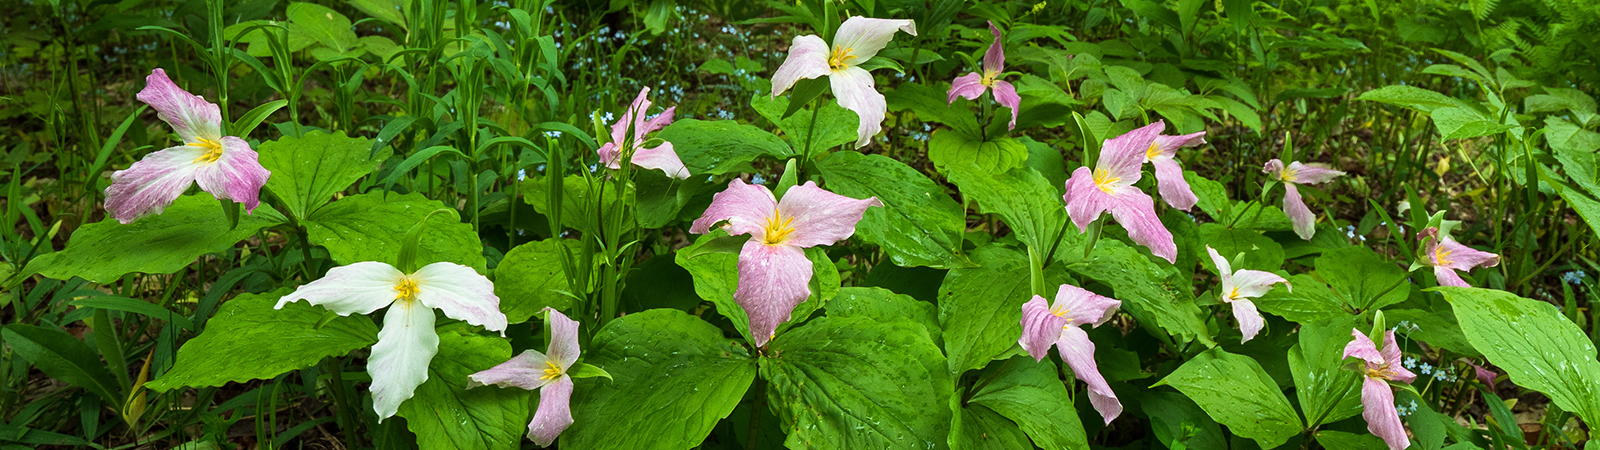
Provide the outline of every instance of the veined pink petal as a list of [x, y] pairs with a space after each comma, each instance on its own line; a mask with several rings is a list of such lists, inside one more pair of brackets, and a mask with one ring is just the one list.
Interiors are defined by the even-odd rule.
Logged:
[[976, 72], [973, 72], [959, 77], [953, 80], [950, 90], [947, 93], [948, 103], [952, 103], [958, 97], [966, 98], [969, 100], [976, 100], [987, 88], [982, 83], [982, 75]]
[[367, 368], [372, 380], [371, 388], [375, 410], [380, 421], [394, 415], [402, 403], [414, 395], [415, 388], [428, 379], [428, 368], [432, 358], [436, 355], [439, 339], [434, 328], [435, 319], [433, 310], [416, 302], [399, 302], [385, 313], [383, 326], [378, 333], [378, 342], [373, 346]]
[[554, 382], [546, 385], [540, 389], [540, 401], [535, 413], [528, 427], [528, 437], [541, 447], [547, 447], [553, 443], [564, 430], [574, 423], [570, 408], [570, 399], [574, 386], [571, 376], [563, 375]]
[[1305, 204], [1297, 190], [1294, 183], [1284, 183], [1285, 193], [1283, 200], [1283, 209], [1290, 220], [1297, 235], [1304, 240], [1309, 240], [1314, 236], [1315, 230], [1314, 223], [1315, 219], [1313, 214]]
[[615, 170], [620, 169], [620, 162], [621, 158], [620, 145], [616, 142], [607, 142], [597, 149], [597, 153], [601, 162], [611, 169]]
[[994, 25], [992, 21], [988, 22], [994, 39], [992, 44], [985, 54], [983, 61], [983, 67], [985, 71], [992, 71], [998, 74], [1004, 72], [1004, 58], [1003, 43], [1000, 30]]
[[727, 228], [730, 235], [751, 234], [754, 240], [764, 238], [764, 229], [767, 219], [773, 218], [777, 210], [777, 201], [765, 186], [748, 184], [739, 178], [730, 181], [727, 189], [714, 195], [711, 203], [703, 215], [692, 223], [690, 233], [701, 234], [709, 233], [711, 225], [724, 221], [728, 222]]
[[800, 79], [813, 79], [830, 73], [829, 60], [829, 47], [821, 38], [815, 35], [806, 35], [794, 37], [786, 59], [773, 74], [771, 96], [775, 97], [791, 88]]
[[1142, 177], [1140, 169], [1146, 158], [1146, 152], [1164, 128], [1164, 121], [1159, 121], [1128, 132], [1120, 136], [1105, 140], [1095, 167], [1096, 173], [1104, 171], [1105, 175], [1099, 184], [1104, 187], [1118, 187], [1132, 185]]
[[862, 218], [868, 207], [885, 205], [875, 197], [856, 199], [832, 193], [818, 187], [812, 180], [803, 184], [790, 188], [779, 202], [777, 208], [779, 217], [793, 227], [793, 231], [782, 242], [788, 245], [804, 248], [820, 245], [829, 245], [848, 238], [855, 232], [856, 225]]
[[1493, 253], [1480, 251], [1459, 243], [1445, 235], [1439, 244], [1429, 249], [1436, 265], [1464, 271], [1479, 267], [1492, 267], [1499, 264], [1499, 256]]
[[[657, 131], [673, 123], [675, 112], [675, 106], [667, 108], [660, 113], [653, 117], [643, 121], [642, 126], [638, 128], [646, 131], [644, 132], [652, 132]], [[640, 139], [641, 144], [644, 139]]]
[[881, 123], [886, 115], [887, 104], [884, 96], [875, 90], [875, 82], [871, 74], [865, 70], [854, 66], [848, 66], [831, 72], [829, 80], [834, 95], [841, 106], [857, 113], [859, 118], [857, 148], [866, 146], [881, 129]]
[[1409, 442], [1395, 406], [1391, 387], [1381, 379], [1366, 377], [1363, 382], [1362, 389], [1363, 418], [1368, 422], [1368, 431], [1383, 439], [1391, 450], [1403, 450], [1409, 446]]
[[556, 310], [549, 308], [545, 309], [549, 311], [548, 320], [551, 332], [551, 341], [548, 346], [548, 357], [556, 362], [564, 372], [578, 360], [580, 355], [578, 336], [579, 323], [573, 320]]
[[843, 50], [845, 54], [853, 57], [842, 62], [851, 67], [861, 64], [875, 56], [893, 38], [895, 31], [903, 31], [913, 36], [917, 35], [913, 20], [868, 18], [859, 16], [852, 16], [841, 24], [833, 39], [834, 46]]
[[201, 163], [195, 173], [195, 180], [203, 190], [213, 194], [215, 198], [232, 200], [244, 205], [248, 214], [259, 206], [259, 192], [270, 176], [270, 172], [259, 163], [257, 152], [253, 151], [244, 140], [231, 136], [221, 137], [222, 153], [215, 163], [207, 164]]
[[[1212, 247], [1207, 244], [1206, 249], [1218, 272], [1219, 276], [1224, 277], [1225, 291], [1232, 287], [1231, 279], [1232, 273], [1231, 265], [1228, 259], [1224, 257]], [[1227, 292], [1223, 292], [1223, 296], [1226, 297]]]
[[1031, 356], [1035, 357], [1036, 361], [1040, 361], [1046, 356], [1049, 349], [1059, 338], [1069, 319], [1054, 315], [1043, 297], [1035, 296], [1022, 306], [1021, 326], [1022, 330], [1018, 343]]
[[199, 138], [220, 141], [221, 114], [218, 106], [184, 90], [172, 82], [162, 68], [156, 68], [147, 78], [147, 86], [136, 95], [137, 99], [152, 106], [157, 112], [160, 119], [169, 124], [185, 143], [200, 143]]
[[1235, 272], [1232, 277], [1233, 288], [1237, 290], [1236, 298], [1257, 298], [1270, 291], [1274, 284], [1282, 283], [1288, 286], [1288, 281], [1279, 275], [1269, 272], [1244, 269]]
[[1492, 390], [1495, 390], [1496, 379], [1498, 375], [1494, 372], [1482, 366], [1468, 362], [1474, 368], [1476, 379]]
[[468, 388], [486, 385], [493, 385], [501, 387], [515, 387], [528, 390], [539, 389], [555, 380], [546, 377], [547, 362], [553, 362], [547, 355], [532, 349], [528, 349], [507, 361], [486, 370], [469, 375]]
[[503, 336], [509, 321], [499, 308], [500, 299], [495, 295], [493, 283], [470, 267], [447, 262], [436, 262], [421, 268], [411, 275], [419, 291], [415, 297], [422, 305], [439, 310], [448, 317], [483, 327], [488, 330], [500, 332]]
[[1098, 218], [1113, 202], [1109, 195], [1099, 189], [1094, 182], [1091, 169], [1087, 167], [1078, 167], [1066, 183], [1064, 199], [1069, 217], [1076, 226], [1082, 231], [1086, 231], [1088, 225]]
[[313, 305], [321, 306], [340, 315], [347, 316], [353, 314], [366, 315], [394, 303], [400, 293], [396, 288], [401, 282], [405, 275], [390, 265], [381, 262], [367, 261], [331, 268], [324, 277], [301, 286], [288, 295], [281, 297], [274, 309], [280, 309], [287, 303], [304, 300]]
[[159, 214], [192, 185], [200, 168], [194, 161], [206, 153], [204, 149], [191, 146], [178, 146], [151, 153], [133, 164], [127, 169], [114, 172], [111, 177], [113, 183], [105, 189], [105, 207], [111, 216], [124, 224], [130, 223], [145, 215]]
[[1113, 218], [1126, 229], [1131, 240], [1150, 249], [1153, 254], [1175, 263], [1177, 247], [1171, 234], [1160, 221], [1154, 210], [1154, 202], [1152, 198], [1132, 186], [1127, 186], [1111, 194], [1113, 202], [1109, 208]]
[[1457, 274], [1454, 269], [1444, 266], [1435, 266], [1433, 268], [1436, 278], [1437, 284], [1441, 286], [1466, 287], [1473, 287]]
[[679, 179], [687, 179], [690, 173], [675, 151], [671, 142], [664, 142], [655, 148], [641, 148], [636, 150], [632, 157], [632, 163], [643, 168], [661, 170], [669, 177]]
[[1020, 104], [1020, 97], [1017, 93], [1014, 86], [1007, 82], [1002, 80], [995, 80], [993, 83], [993, 94], [997, 103], [1011, 109], [1012, 116], [1008, 125], [1008, 129], [1014, 129], [1019, 112]]
[[1197, 196], [1184, 178], [1182, 168], [1176, 160], [1169, 157], [1158, 159], [1152, 159], [1151, 163], [1154, 168], [1159, 193], [1165, 202], [1175, 208], [1188, 211], [1198, 202]]
[[646, 129], [644, 118], [652, 104], [648, 99], [649, 87], [642, 87], [640, 92], [612, 126], [611, 131], [612, 140], [620, 146], [628, 139], [628, 131], [633, 129], [634, 146], [642, 144], [642, 137], [647, 133], [654, 130]]
[[1156, 137], [1152, 145], [1147, 151], [1147, 161], [1154, 161], [1160, 159], [1167, 159], [1175, 157], [1175, 153], [1179, 148], [1192, 147], [1207, 143], [1204, 139], [1205, 131], [1183, 135], [1161, 135]]
[[1264, 327], [1264, 318], [1259, 312], [1253, 302], [1245, 298], [1239, 298], [1229, 302], [1232, 308], [1232, 311], [1239, 324], [1242, 335], [1241, 344], [1247, 342], [1255, 337]]
[[1067, 324], [1072, 326], [1085, 325], [1091, 325], [1097, 327], [1112, 318], [1122, 302], [1118, 300], [1099, 295], [1077, 286], [1063, 284], [1058, 289], [1051, 312], [1062, 316], [1067, 319]]
[[750, 333], [757, 346], [764, 346], [773, 336], [778, 325], [789, 320], [796, 305], [805, 301], [811, 295], [808, 284], [813, 274], [812, 264], [801, 248], [790, 245], [767, 245], [758, 238], [753, 238], [744, 244], [738, 260], [739, 278], [734, 300], [747, 312]]
[[1344, 357], [1355, 357], [1364, 360], [1369, 368], [1375, 368], [1380, 367], [1385, 363], [1383, 355], [1379, 352], [1374, 342], [1364, 333], [1357, 329], [1352, 329], [1353, 340], [1346, 345], [1343, 354]]
[[1116, 395], [1099, 372], [1094, 357], [1094, 344], [1080, 327], [1070, 326], [1063, 329], [1061, 335], [1056, 344], [1058, 353], [1073, 371], [1076, 377], [1086, 383], [1091, 404], [1102, 416], [1107, 424], [1121, 414], [1122, 407]]
[[1274, 158], [1264, 164], [1262, 172], [1270, 175], [1274, 179], [1281, 179], [1282, 172], [1285, 167], [1281, 160]]
[[1394, 330], [1385, 330], [1384, 347], [1379, 351], [1385, 362], [1390, 365], [1389, 369], [1396, 374], [1390, 379], [1401, 382], [1409, 383], [1415, 379], [1415, 375], [1398, 363], [1401, 361], [1402, 355], [1397, 343]]
[[1315, 165], [1306, 165], [1297, 161], [1291, 163], [1287, 168], [1293, 175], [1293, 179], [1284, 181], [1300, 184], [1315, 184], [1324, 183], [1330, 181], [1334, 178], [1346, 174], [1344, 172]]

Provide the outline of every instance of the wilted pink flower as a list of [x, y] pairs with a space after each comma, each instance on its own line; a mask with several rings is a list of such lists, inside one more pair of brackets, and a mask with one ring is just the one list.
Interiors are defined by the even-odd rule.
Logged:
[[1440, 286], [1471, 287], [1454, 271], [1458, 270], [1467, 271], [1479, 267], [1492, 267], [1499, 264], [1499, 255], [1477, 250], [1457, 242], [1447, 235], [1439, 237], [1437, 228], [1429, 227], [1418, 234], [1418, 238], [1424, 241], [1427, 257], [1422, 263], [1433, 267], [1437, 282]]
[[1358, 329], [1352, 329], [1354, 339], [1345, 347], [1344, 357], [1357, 357], [1365, 362], [1364, 381], [1362, 387], [1363, 418], [1367, 421], [1369, 431], [1383, 439], [1391, 450], [1403, 450], [1410, 444], [1395, 406], [1393, 392], [1389, 380], [1408, 384], [1415, 379], [1415, 375], [1400, 365], [1402, 356], [1395, 339], [1393, 330], [1386, 330], [1383, 350], [1378, 350], [1374, 342]]
[[546, 354], [530, 349], [495, 367], [470, 375], [469, 387], [492, 385], [540, 391], [540, 401], [534, 416], [529, 425], [527, 436], [541, 447], [549, 446], [567, 428], [574, 423], [570, 408], [570, 398], [574, 389], [574, 380], [567, 372], [579, 358], [580, 352], [577, 332], [580, 324], [554, 309], [546, 308], [551, 339]]
[[1265, 164], [1263, 171], [1284, 183], [1286, 191], [1283, 201], [1283, 209], [1293, 225], [1294, 230], [1303, 240], [1310, 240], [1314, 235], [1314, 216], [1302, 199], [1296, 188], [1296, 184], [1316, 184], [1328, 182], [1334, 178], [1345, 174], [1344, 172], [1322, 167], [1303, 164], [1297, 161], [1290, 163], [1286, 168], [1279, 159], [1273, 159]]
[[975, 72], [956, 78], [948, 92], [948, 100], [951, 104], [958, 97], [963, 97], [969, 100], [975, 100], [988, 89], [992, 88], [996, 102], [1012, 110], [1012, 117], [1008, 125], [1009, 129], [1014, 129], [1019, 112], [1020, 98], [1013, 85], [998, 78], [1004, 71], [1004, 56], [1000, 30], [990, 21], [989, 25], [995, 40], [984, 55], [982, 73]]
[[1017, 343], [1038, 361], [1043, 359], [1052, 345], [1078, 378], [1086, 383], [1091, 404], [1102, 414], [1105, 423], [1109, 423], [1121, 413], [1122, 407], [1116, 395], [1099, 372], [1094, 357], [1095, 346], [1081, 326], [1086, 324], [1097, 327], [1110, 319], [1120, 305], [1121, 301], [1095, 294], [1077, 286], [1061, 285], [1052, 305], [1047, 306], [1045, 298], [1036, 295], [1022, 306], [1022, 334]]
[[1176, 151], [1180, 148], [1197, 146], [1205, 143], [1204, 137], [1205, 131], [1184, 135], [1159, 135], [1145, 152], [1145, 161], [1154, 166], [1158, 189], [1164, 201], [1174, 208], [1188, 211], [1199, 201], [1184, 177], [1182, 168], [1175, 159]]
[[1475, 373], [1475, 377], [1492, 391], [1496, 390], [1495, 382], [1498, 375], [1497, 373], [1475, 363], [1468, 362], [1468, 364], [1474, 368]]
[[1178, 250], [1172, 236], [1156, 215], [1152, 198], [1132, 185], [1142, 178], [1141, 168], [1146, 156], [1146, 150], [1151, 147], [1164, 127], [1164, 121], [1157, 122], [1105, 141], [1094, 170], [1084, 166], [1076, 169], [1066, 184], [1065, 203], [1069, 216], [1082, 232], [1105, 211], [1109, 211], [1114, 219], [1124, 227], [1133, 241], [1150, 249], [1152, 253], [1174, 263]]
[[1264, 326], [1264, 318], [1250, 299], [1259, 297], [1270, 291], [1274, 284], [1281, 283], [1292, 290], [1291, 285], [1283, 277], [1269, 272], [1244, 269], [1232, 271], [1230, 263], [1208, 244], [1206, 248], [1218, 271], [1222, 286], [1220, 295], [1221, 301], [1230, 305], [1239, 324], [1243, 336], [1241, 343], [1251, 340]]
[[645, 148], [646, 134], [660, 129], [670, 124], [673, 120], [675, 107], [669, 108], [653, 118], [646, 120], [646, 113], [652, 104], [647, 98], [649, 88], [645, 86], [611, 129], [612, 142], [606, 143], [597, 150], [600, 160], [612, 169], [619, 169], [622, 158], [622, 146], [628, 142], [628, 131], [632, 130], [631, 151], [631, 162], [635, 165], [648, 169], [660, 169], [672, 178], [686, 179], [690, 174], [675, 151], [671, 142], [663, 142], [657, 147]]
[[887, 110], [886, 98], [875, 89], [875, 82], [871, 74], [858, 66], [873, 58], [892, 38], [897, 30], [916, 36], [915, 23], [911, 20], [878, 19], [853, 16], [842, 23], [834, 36], [832, 49], [817, 35], [807, 35], [794, 38], [787, 57], [773, 75], [772, 97], [785, 92], [799, 80], [828, 76], [831, 88], [840, 105], [856, 113], [859, 119], [857, 147], [863, 147], [879, 132]]
[[243, 203], [250, 214], [259, 204], [259, 192], [271, 173], [259, 164], [257, 154], [246, 141], [237, 137], [221, 135], [222, 118], [218, 106], [180, 88], [169, 79], [163, 69], [157, 68], [147, 78], [147, 86], [135, 96], [154, 108], [159, 118], [169, 124], [183, 141], [183, 145], [151, 153], [128, 168], [112, 173], [112, 183], [105, 191], [106, 196], [105, 207], [112, 217], [125, 224], [149, 214], [159, 214], [194, 183], [217, 198]]
[[690, 231], [697, 234], [707, 233], [714, 224], [725, 221], [724, 227], [730, 235], [750, 234], [751, 238], [743, 246], [738, 260], [739, 276], [735, 299], [748, 315], [750, 332], [757, 346], [763, 346], [772, 338], [778, 325], [789, 320], [793, 308], [811, 295], [808, 285], [814, 269], [803, 249], [819, 245], [828, 245], [849, 238], [868, 207], [884, 205], [875, 197], [859, 200], [831, 193], [818, 187], [812, 182], [790, 188], [779, 202], [765, 186], [748, 184], [735, 178], [726, 190], [716, 194], [703, 216], [694, 221]]

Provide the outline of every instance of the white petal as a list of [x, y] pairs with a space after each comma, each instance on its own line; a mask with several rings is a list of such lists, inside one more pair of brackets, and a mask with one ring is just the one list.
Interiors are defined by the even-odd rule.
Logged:
[[866, 146], [881, 129], [881, 123], [886, 115], [887, 105], [885, 97], [875, 90], [875, 82], [871, 74], [859, 67], [849, 66], [842, 69], [833, 71], [829, 78], [833, 93], [840, 105], [856, 113], [859, 118], [857, 148]]
[[380, 421], [394, 415], [402, 403], [413, 396], [416, 388], [428, 379], [428, 365], [437, 352], [439, 339], [434, 328], [435, 319], [433, 311], [417, 302], [397, 304], [386, 313], [378, 341], [372, 348], [367, 369], [372, 379], [371, 388], [375, 409]]
[[369, 314], [394, 302], [399, 293], [395, 288], [404, 276], [400, 271], [385, 263], [368, 261], [330, 269], [324, 277], [300, 287], [290, 294], [282, 297], [274, 309], [280, 309], [285, 304], [303, 299], [312, 304], [322, 306], [340, 315]]
[[417, 299], [422, 305], [439, 310], [449, 317], [504, 334], [508, 320], [499, 308], [499, 298], [494, 294], [493, 283], [470, 267], [446, 262], [436, 262], [420, 269], [412, 275], [419, 290]]
[[829, 71], [828, 59], [829, 55], [829, 49], [827, 45], [820, 37], [813, 35], [795, 36], [786, 58], [773, 75], [771, 95], [774, 97], [788, 90], [800, 79], [814, 79], [821, 76], [828, 75]]

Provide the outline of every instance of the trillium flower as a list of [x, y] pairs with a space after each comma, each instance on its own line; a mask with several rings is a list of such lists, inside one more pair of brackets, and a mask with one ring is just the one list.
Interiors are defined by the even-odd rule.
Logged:
[[849, 238], [868, 207], [884, 205], [875, 196], [859, 200], [825, 191], [812, 182], [790, 188], [779, 202], [765, 186], [748, 184], [735, 178], [726, 191], [715, 194], [704, 215], [694, 221], [690, 231], [697, 234], [707, 234], [713, 225], [726, 220], [724, 227], [730, 235], [750, 234], [751, 238], [743, 246], [738, 259], [739, 277], [734, 299], [748, 313], [750, 333], [757, 346], [764, 346], [773, 336], [778, 325], [789, 320], [793, 309], [810, 296], [809, 282], [814, 273], [812, 263], [805, 255], [804, 248], [830, 244]]
[[1022, 334], [1017, 343], [1038, 361], [1043, 359], [1052, 345], [1078, 378], [1087, 384], [1090, 402], [1108, 424], [1123, 411], [1120, 402], [1098, 370], [1094, 357], [1095, 346], [1081, 326], [1087, 324], [1097, 327], [1110, 319], [1120, 305], [1121, 301], [1095, 294], [1077, 286], [1061, 285], [1052, 305], [1047, 305], [1044, 298], [1036, 295], [1022, 306]]
[[1363, 418], [1368, 422], [1368, 430], [1385, 441], [1391, 450], [1404, 450], [1409, 444], [1405, 429], [1394, 406], [1394, 397], [1389, 381], [1408, 383], [1415, 379], [1415, 375], [1400, 365], [1401, 355], [1392, 330], [1386, 330], [1384, 346], [1380, 352], [1372, 340], [1359, 330], [1352, 330], [1353, 339], [1344, 349], [1344, 357], [1357, 357], [1365, 362], [1362, 390]]
[[631, 150], [631, 162], [635, 165], [648, 169], [662, 170], [669, 177], [680, 179], [687, 179], [690, 173], [675, 152], [671, 142], [663, 142], [654, 148], [644, 148], [647, 141], [646, 134], [660, 129], [672, 123], [676, 107], [669, 108], [653, 118], [646, 119], [645, 114], [652, 104], [648, 99], [649, 87], [644, 87], [619, 120], [612, 125], [611, 132], [612, 141], [601, 146], [597, 151], [601, 161], [614, 170], [619, 169], [622, 158], [622, 146], [629, 143], [628, 134], [632, 129]]
[[1147, 153], [1164, 127], [1164, 121], [1157, 122], [1105, 141], [1094, 170], [1084, 166], [1076, 169], [1066, 184], [1065, 202], [1068, 215], [1081, 231], [1086, 231], [1089, 225], [1105, 211], [1109, 211], [1114, 219], [1124, 227], [1133, 241], [1150, 249], [1152, 253], [1174, 263], [1178, 250], [1172, 236], [1156, 215], [1152, 198], [1132, 185], [1142, 178], [1141, 168]]
[[549, 446], [567, 428], [574, 423], [570, 409], [570, 398], [574, 389], [574, 382], [568, 371], [579, 358], [580, 352], [577, 334], [579, 323], [552, 309], [547, 308], [551, 340], [545, 353], [530, 349], [495, 367], [470, 375], [469, 386], [493, 385], [540, 391], [540, 401], [534, 416], [528, 427], [528, 437], [542, 447]]
[[387, 306], [377, 343], [372, 348], [367, 369], [371, 377], [374, 408], [380, 420], [393, 416], [404, 401], [412, 397], [416, 388], [428, 379], [428, 365], [437, 352], [439, 340], [434, 328], [436, 308], [449, 317], [504, 334], [508, 321], [499, 309], [499, 298], [494, 294], [492, 282], [469, 267], [446, 262], [432, 263], [408, 275], [386, 263], [369, 261], [333, 268], [322, 278], [302, 286], [279, 300], [274, 309], [280, 309], [286, 304], [301, 300], [326, 308], [342, 316], [357, 314], [367, 315]]
[[159, 214], [194, 183], [220, 200], [231, 200], [244, 204], [247, 212], [252, 212], [259, 204], [259, 192], [271, 174], [258, 161], [258, 154], [241, 138], [221, 135], [222, 117], [218, 106], [180, 88], [169, 79], [163, 69], [157, 68], [147, 77], [147, 85], [135, 97], [156, 110], [159, 118], [170, 125], [185, 144], [150, 153], [127, 169], [114, 172], [111, 177], [112, 183], [105, 191], [105, 207], [112, 217], [126, 225], [145, 215]]
[[1264, 327], [1264, 319], [1250, 298], [1257, 298], [1269, 292], [1274, 284], [1281, 283], [1292, 290], [1292, 286], [1283, 277], [1269, 272], [1244, 269], [1232, 271], [1231, 264], [1214, 249], [1207, 244], [1206, 248], [1218, 271], [1221, 282], [1221, 301], [1231, 306], [1234, 315], [1239, 323], [1242, 334], [1241, 344], [1250, 340]]
[[892, 38], [897, 30], [916, 36], [915, 23], [911, 20], [881, 19], [852, 16], [841, 24], [834, 37], [831, 49], [820, 37], [813, 35], [797, 36], [793, 41], [786, 59], [774, 73], [772, 94], [773, 98], [786, 91], [799, 80], [828, 76], [831, 88], [840, 105], [856, 113], [859, 119], [857, 147], [863, 147], [879, 132], [887, 110], [886, 98], [876, 91], [874, 79], [868, 71], [859, 66], [874, 57]]
[[1418, 234], [1418, 238], [1424, 241], [1427, 256], [1423, 264], [1433, 267], [1438, 284], [1442, 286], [1472, 287], [1457, 274], [1456, 270], [1468, 271], [1478, 267], [1492, 267], [1498, 265], [1500, 257], [1496, 254], [1477, 250], [1455, 241], [1447, 235], [1440, 237], [1437, 228], [1429, 227]]
[[1205, 131], [1184, 135], [1159, 135], [1145, 151], [1145, 162], [1153, 165], [1159, 193], [1165, 202], [1175, 208], [1188, 211], [1198, 202], [1198, 198], [1183, 176], [1183, 170], [1175, 158], [1178, 148], [1192, 147], [1204, 144]]
[[1263, 172], [1284, 183], [1286, 191], [1283, 200], [1283, 209], [1293, 225], [1294, 230], [1303, 240], [1310, 240], [1314, 235], [1314, 216], [1302, 199], [1296, 188], [1297, 184], [1316, 184], [1328, 182], [1334, 178], [1345, 174], [1345, 172], [1317, 166], [1303, 164], [1297, 161], [1285, 166], [1279, 159], [1273, 159], [1265, 164]]
[[1012, 116], [1007, 129], [1014, 129], [1019, 112], [1020, 98], [1014, 86], [998, 78], [1004, 71], [1004, 56], [1000, 30], [990, 21], [989, 26], [995, 40], [987, 51], [982, 63], [983, 73], [975, 72], [956, 78], [948, 92], [948, 102], [952, 104], [957, 97], [963, 97], [969, 100], [975, 100], [987, 90], [992, 88], [995, 101], [1012, 110]]

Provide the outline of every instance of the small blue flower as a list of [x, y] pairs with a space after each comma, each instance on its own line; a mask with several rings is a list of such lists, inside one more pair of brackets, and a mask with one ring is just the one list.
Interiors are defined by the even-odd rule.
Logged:
[[1411, 369], [1415, 368], [1417, 361], [1414, 357], [1409, 356], [1404, 359], [1403, 363], [1403, 367], [1407, 369]]
[[1420, 372], [1423, 374], [1429, 374], [1433, 372], [1433, 366], [1427, 362], [1421, 363]]
[[517, 172], [517, 180], [520, 181], [525, 181], [526, 179], [526, 173], [525, 169], [519, 169]]

